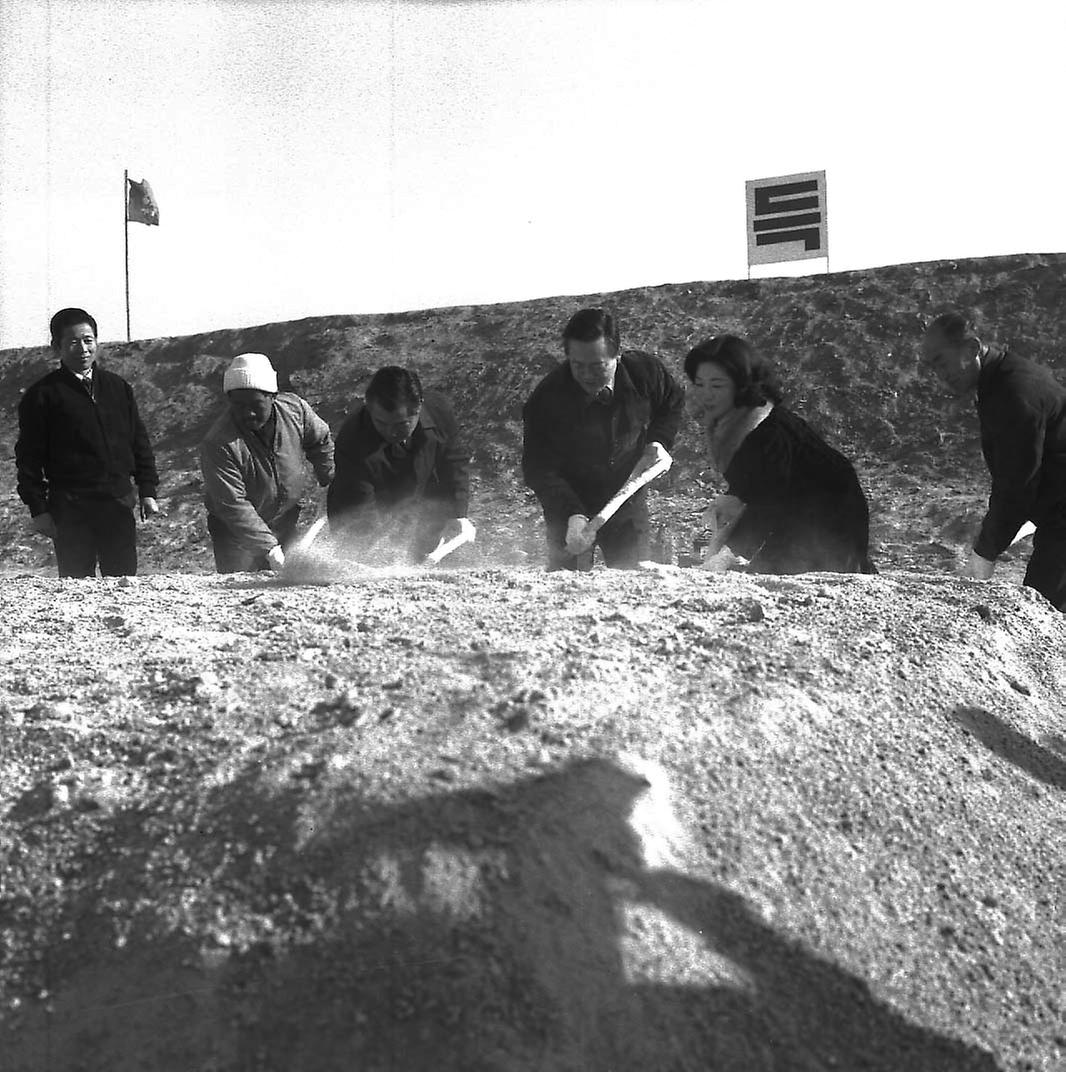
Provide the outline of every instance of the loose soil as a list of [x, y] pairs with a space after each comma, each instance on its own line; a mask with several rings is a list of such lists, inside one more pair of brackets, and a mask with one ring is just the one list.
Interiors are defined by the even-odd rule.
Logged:
[[[1066, 628], [1063, 617], [1019, 582], [1028, 545], [1016, 549], [988, 585], [953, 578], [986, 493], [971, 412], [946, 412], [912, 375], [915, 309], [969, 299], [991, 323], [1015, 315], [1011, 333], [1041, 346], [1059, 339], [1065, 258], [1037, 257], [897, 268], [818, 279], [678, 286], [616, 296], [640, 342], [676, 362], [689, 335], [733, 327], [794, 333], [796, 404], [855, 458], [871, 497], [878, 576], [777, 578], [671, 569], [545, 574], [535, 505], [518, 485], [516, 404], [551, 357], [549, 335], [584, 298], [378, 318], [337, 318], [107, 348], [109, 362], [133, 380], [159, 444], [167, 517], [141, 531], [142, 577], [61, 582], [6, 481], [0, 519], [0, 1066], [7, 1072], [178, 1070], [801, 1070], [1053, 1071], [1066, 1067], [1063, 846], [1066, 842]], [[313, 557], [287, 575], [211, 575], [193, 452], [228, 356], [247, 348], [282, 354], [335, 426], [359, 374], [341, 363], [356, 336], [367, 368], [432, 352], [471, 422], [479, 541], [435, 569], [362, 567]], [[689, 428], [651, 507], [679, 550], [686, 550], [712, 485]], [[1, 354], [8, 413], [43, 355]], [[812, 340], [835, 323], [857, 334], [833, 356]], [[544, 342], [503, 353], [533, 323]]]

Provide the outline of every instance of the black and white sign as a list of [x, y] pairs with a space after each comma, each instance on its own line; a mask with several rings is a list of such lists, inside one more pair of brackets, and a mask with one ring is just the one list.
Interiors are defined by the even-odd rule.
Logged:
[[825, 171], [746, 181], [748, 265], [828, 257]]

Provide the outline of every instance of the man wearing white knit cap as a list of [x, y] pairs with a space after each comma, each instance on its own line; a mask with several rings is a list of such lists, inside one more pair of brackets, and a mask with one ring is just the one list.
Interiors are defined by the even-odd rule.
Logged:
[[223, 387], [228, 405], [205, 437], [200, 452], [208, 526], [218, 573], [281, 568], [284, 562], [284, 546], [294, 534], [300, 511], [300, 499], [306, 485], [306, 461], [311, 463], [320, 486], [328, 486], [334, 474], [333, 443], [329, 428], [304, 399], [288, 392], [279, 392], [276, 372], [266, 354], [249, 353], [236, 356], [224, 374]]

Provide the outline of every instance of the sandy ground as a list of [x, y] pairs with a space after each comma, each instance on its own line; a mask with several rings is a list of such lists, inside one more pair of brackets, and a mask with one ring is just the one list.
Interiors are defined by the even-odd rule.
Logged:
[[[131, 382], [157, 451], [165, 516], [140, 530], [140, 579], [58, 582], [48, 543], [29, 535], [12, 463], [19, 393], [55, 363], [46, 348], [0, 352], [0, 755], [0, 1072], [179, 1072], [445, 1070], [468, 1072], [1059, 1070], [1066, 1068], [1063, 864], [1066, 841], [1066, 625], [1043, 601], [1018, 587], [1029, 546], [1007, 555], [990, 586], [954, 580], [988, 493], [972, 407], [947, 404], [915, 367], [922, 324], [949, 306], [972, 310], [983, 334], [1064, 371], [1066, 254], [1028, 254], [792, 279], [676, 284], [608, 294], [380, 315], [328, 317], [101, 346], [102, 361]], [[677, 374], [688, 346], [722, 330], [748, 335], [781, 370], [790, 404], [855, 463], [870, 502], [876, 577], [761, 578], [664, 572], [545, 575], [538, 507], [520, 478], [521, 403], [559, 357], [559, 328], [577, 307], [606, 303], [621, 315], [624, 346], [659, 354]], [[478, 541], [437, 570], [307, 569], [302, 578], [214, 577], [196, 451], [220, 404], [223, 370], [237, 352], [267, 352], [284, 380], [336, 428], [376, 367], [400, 362], [451, 397], [469, 435]], [[683, 424], [672, 468], [649, 496], [657, 535], [688, 552], [713, 485], [694, 424]], [[315, 492], [304, 525], [323, 508]]]
[[273, 577], [167, 575], [115, 581], [8, 578], [0, 600], [7, 636], [0, 656], [1, 1050], [4, 1070], [417, 1069], [1042, 1070], [1066, 1066], [1062, 892], [1066, 777], [1066, 625], [1043, 600], [1022, 588], [895, 571], [876, 577], [761, 578], [680, 571], [551, 575], [532, 569], [352, 570], [334, 584], [283, 584]]

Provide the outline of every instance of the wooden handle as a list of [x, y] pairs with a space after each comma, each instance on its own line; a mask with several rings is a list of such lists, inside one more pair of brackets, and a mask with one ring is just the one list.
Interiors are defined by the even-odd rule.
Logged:
[[589, 525], [593, 534], [621, 508], [623, 504], [645, 485], [670, 468], [673, 459], [667, 454], [638, 474], [633, 474], [616, 494], [590, 520]]

